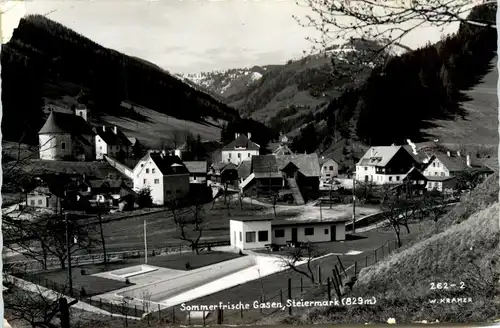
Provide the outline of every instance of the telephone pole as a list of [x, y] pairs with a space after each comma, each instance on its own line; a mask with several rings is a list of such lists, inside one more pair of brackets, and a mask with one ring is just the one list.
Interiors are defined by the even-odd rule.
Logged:
[[144, 220], [144, 239], [145, 255], [145, 264], [147, 264], [148, 255], [147, 244], [147, 239], [146, 235], [147, 237], [146, 224], [146, 220]]
[[69, 293], [70, 296], [73, 296], [73, 284], [72, 275], [71, 254], [71, 239], [69, 225], [68, 219], [68, 215], [69, 214], [65, 213], [65, 217], [66, 235], [66, 241], [67, 253], [68, 263]]
[[352, 227], [353, 235], [355, 232], [355, 214], [356, 206], [355, 201], [356, 203], [356, 180], [354, 175], [353, 180], [353, 204], [352, 221]]

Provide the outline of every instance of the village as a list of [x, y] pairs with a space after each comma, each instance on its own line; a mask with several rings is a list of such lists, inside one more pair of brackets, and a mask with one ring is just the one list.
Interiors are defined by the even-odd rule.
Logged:
[[[29, 288], [42, 288], [76, 298], [83, 310], [134, 320], [144, 316], [157, 316], [171, 322], [207, 322], [212, 319], [218, 323], [251, 322], [273, 303], [284, 304], [310, 289], [327, 286], [329, 302], [335, 293], [339, 298], [353, 284], [360, 269], [375, 263], [400, 247], [420, 218], [442, 215], [465, 194], [498, 169], [493, 159], [446, 148], [435, 141], [427, 143], [369, 147], [352, 171], [340, 172], [339, 159], [312, 153], [294, 153], [286, 134], [266, 146], [253, 142], [251, 133], [243, 131], [234, 135], [234, 140], [213, 150], [204, 158], [183, 161], [184, 147], [165, 149], [145, 149], [137, 138], [130, 138], [116, 126], [94, 126], [89, 123], [90, 112], [83, 104], [61, 110], [53, 107], [39, 134], [39, 158], [23, 164], [23, 169], [30, 172], [30, 180], [23, 183], [23, 200], [8, 207], [5, 214], [29, 221], [38, 216], [59, 218], [73, 244], [54, 251], [41, 236], [31, 244], [20, 241], [18, 251], [4, 250], [4, 265], [13, 272], [12, 279], [26, 279]], [[225, 319], [221, 311], [182, 311], [187, 308], [220, 303], [226, 304], [242, 302], [264, 304], [253, 307], [254, 313], [237, 313], [238, 319]], [[67, 227], [82, 224], [73, 222], [85, 222], [101, 226], [101, 231], [82, 233]], [[280, 292], [279, 300], [266, 296], [276, 290]]]

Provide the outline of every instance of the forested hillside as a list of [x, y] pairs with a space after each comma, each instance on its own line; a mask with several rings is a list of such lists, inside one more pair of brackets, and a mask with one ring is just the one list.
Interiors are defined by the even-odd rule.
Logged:
[[1, 61], [2, 71], [2, 91], [3, 113], [2, 130], [4, 139], [14, 141], [21, 140], [26, 143], [37, 143], [37, 132], [42, 125], [46, 116], [42, 109], [45, 100], [58, 100], [68, 97], [74, 98], [83, 91], [87, 105], [95, 115], [108, 115], [140, 121], [149, 119], [132, 108], [126, 108], [121, 105], [123, 101], [183, 120], [206, 124], [205, 118], [217, 119], [229, 121], [239, 117], [236, 111], [205, 93], [194, 89], [159, 67], [144, 60], [128, 56], [102, 46], [56, 22], [39, 15], [32, 15], [21, 20], [10, 41], [2, 47]]
[[[342, 139], [369, 145], [385, 145], [406, 143], [406, 139], [417, 141], [430, 137], [422, 131], [433, 127], [436, 120], [468, 119], [468, 112], [462, 104], [471, 99], [463, 92], [478, 84], [485, 75], [491, 71], [497, 47], [497, 33], [494, 27], [480, 27], [463, 23], [457, 33], [444, 39], [440, 42], [393, 58], [383, 65], [375, 68], [363, 84], [351, 87], [330, 103], [326, 111], [309, 118], [310, 128], [302, 128], [302, 132], [293, 142], [300, 152], [302, 147], [327, 149], [330, 144]], [[470, 18], [488, 18], [484, 21], [495, 20], [496, 4], [476, 6], [470, 14]], [[481, 122], [468, 122], [472, 125], [481, 128]], [[489, 109], [491, 114], [496, 112], [498, 105]], [[496, 117], [483, 117], [483, 119], [496, 120]]]

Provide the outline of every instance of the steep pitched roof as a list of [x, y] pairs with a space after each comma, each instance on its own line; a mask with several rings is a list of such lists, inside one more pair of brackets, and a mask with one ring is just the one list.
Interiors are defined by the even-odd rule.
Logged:
[[418, 150], [418, 147], [417, 150], [417, 154], [414, 153], [413, 148], [409, 145], [406, 145], [402, 146], [415, 160], [416, 161], [421, 164], [425, 163], [425, 161], [430, 160], [431, 156], [427, 154], [424, 150]]
[[238, 176], [243, 179], [246, 179], [251, 173], [251, 167], [252, 161], [248, 161], [242, 161], [238, 167]]
[[327, 162], [331, 160], [337, 163], [338, 164], [333, 158], [325, 157], [323, 157], [319, 159], [319, 161], [320, 167]]
[[251, 163], [251, 169], [252, 173], [262, 173], [279, 172], [277, 161], [276, 157], [273, 155], [267, 154], [269, 155], [264, 155], [252, 156]]
[[301, 154], [280, 156], [276, 156], [278, 164], [279, 170], [281, 170], [290, 162], [297, 166], [302, 174], [307, 177], [320, 177], [321, 173], [318, 155], [315, 153], [310, 154]]
[[203, 174], [207, 173], [207, 162], [205, 161], [185, 161], [184, 164], [190, 173], [199, 173]]
[[453, 171], [462, 171], [467, 169], [468, 167], [466, 162], [466, 158], [462, 157], [453, 157], [442, 154], [436, 154], [435, 156], [448, 170]]
[[363, 156], [360, 160], [357, 165], [372, 166], [377, 166], [382, 167], [386, 166], [389, 162], [403, 146], [378, 146], [376, 147], [371, 147]]
[[282, 145], [273, 151], [273, 154], [278, 156], [289, 155], [293, 154], [293, 153], [289, 148], [287, 145]]
[[71, 114], [59, 112], [52, 111], [46, 121], [42, 128], [40, 129], [39, 134], [66, 133], [76, 135], [95, 135], [91, 127], [82, 117]]
[[189, 174], [189, 171], [178, 156], [164, 155], [157, 153], [150, 153], [149, 155], [151, 159], [156, 165], [160, 171], [163, 175], [184, 174]]
[[244, 148], [248, 150], [259, 150], [260, 146], [249, 139], [246, 135], [242, 134], [240, 134], [237, 138], [225, 146], [224, 145], [223, 150], [235, 150], [238, 148]]
[[132, 144], [130, 140], [125, 136], [121, 130], [117, 129], [117, 133], [115, 135], [113, 128], [114, 127], [106, 127], [106, 129], [104, 132], [102, 127], [98, 127], [100, 128], [95, 128], [95, 132], [99, 135], [104, 142], [109, 145], [118, 145], [131, 146]]
[[227, 170], [237, 170], [237, 166], [233, 163], [227, 163], [229, 164], [225, 165], [221, 171], [221, 173]]

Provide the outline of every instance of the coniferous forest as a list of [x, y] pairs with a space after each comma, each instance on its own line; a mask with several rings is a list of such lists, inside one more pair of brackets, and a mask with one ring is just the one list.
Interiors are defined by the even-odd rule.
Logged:
[[[488, 72], [495, 66], [492, 62], [496, 55], [497, 43], [497, 33], [495, 27], [483, 27], [462, 23], [457, 33], [442, 40], [436, 44], [426, 46], [398, 57], [394, 57], [385, 64], [375, 68], [364, 83], [346, 90], [329, 104], [327, 110], [305, 121], [309, 125], [294, 139], [294, 145], [297, 151], [309, 151], [318, 147], [320, 143], [330, 140], [333, 134], [343, 139], [358, 141], [366, 145], [385, 145], [406, 143], [406, 139], [421, 141], [427, 137], [421, 131], [432, 126], [432, 120], [441, 119], [467, 118], [467, 113], [460, 104], [467, 99], [463, 92], [473, 87]], [[493, 21], [496, 13], [496, 4], [476, 6], [468, 17], [480, 20]], [[319, 130], [312, 126], [319, 120], [326, 120], [326, 128]]]
[[[81, 90], [88, 96], [89, 108], [95, 112], [138, 120], [145, 119], [136, 113], [126, 111], [119, 105], [125, 100], [180, 119], [199, 122], [208, 117], [230, 121], [239, 117], [238, 112], [204, 93], [196, 90], [157, 66], [144, 60], [124, 55], [116, 51], [103, 47], [58, 23], [39, 15], [31, 15], [21, 20], [10, 41], [2, 46], [1, 62], [2, 70], [2, 96], [3, 110], [2, 133], [5, 140], [18, 141], [34, 144], [38, 143], [37, 132], [43, 124], [46, 115], [42, 110], [44, 97], [53, 98], [68, 96], [75, 97]], [[76, 94], [63, 94], [72, 89], [77, 89]]]

